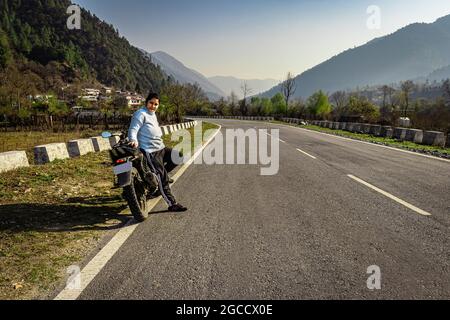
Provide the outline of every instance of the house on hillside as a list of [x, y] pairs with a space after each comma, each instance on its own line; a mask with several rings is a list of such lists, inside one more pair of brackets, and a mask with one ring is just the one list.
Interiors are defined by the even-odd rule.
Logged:
[[144, 104], [145, 100], [143, 97], [144, 96], [134, 94], [132, 95], [127, 95], [126, 98], [128, 102], [128, 107], [133, 108], [142, 106]]
[[109, 87], [103, 86], [103, 94], [107, 95], [111, 95], [113, 91], [113, 88]]
[[82, 90], [82, 95], [78, 98], [80, 98], [85, 101], [92, 102], [96, 102], [99, 100], [100, 92], [102, 92], [98, 89], [87, 88], [83, 89]]

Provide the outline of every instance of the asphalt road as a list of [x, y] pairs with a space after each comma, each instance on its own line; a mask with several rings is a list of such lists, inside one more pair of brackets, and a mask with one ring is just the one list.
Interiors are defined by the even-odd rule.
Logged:
[[[217, 122], [224, 128], [262, 128], [280, 129], [280, 166], [279, 174], [272, 176], [260, 176], [260, 166], [236, 165], [192, 165], [173, 188], [180, 202], [190, 208], [188, 213], [181, 215], [165, 213], [166, 207], [162, 202], [156, 207], [150, 219], [139, 226], [81, 295], [79, 299], [450, 299], [450, 163], [372, 145], [280, 125], [222, 120]], [[372, 291], [367, 288], [367, 268], [372, 265], [380, 266], [382, 289]], [[347, 176], [352, 175], [430, 214], [425, 216]]]

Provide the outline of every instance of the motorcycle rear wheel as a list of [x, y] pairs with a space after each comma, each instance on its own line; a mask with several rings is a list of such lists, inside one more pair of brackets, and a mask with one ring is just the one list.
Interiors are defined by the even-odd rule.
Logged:
[[133, 167], [132, 175], [131, 184], [123, 189], [123, 197], [127, 202], [132, 214], [134, 218], [137, 222], [142, 222], [146, 220], [149, 215], [149, 211], [147, 201], [145, 183], [141, 178], [137, 170]]

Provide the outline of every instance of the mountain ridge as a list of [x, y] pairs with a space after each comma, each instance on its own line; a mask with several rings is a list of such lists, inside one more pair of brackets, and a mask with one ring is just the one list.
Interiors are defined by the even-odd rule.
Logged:
[[177, 81], [183, 84], [189, 83], [193, 84], [197, 83], [211, 100], [217, 100], [225, 96], [225, 93], [223, 92], [213, 84], [204, 76], [199, 72], [195, 70], [188, 67], [171, 55], [163, 51], [157, 51], [152, 53], [142, 50], [146, 55], [168, 75], [172, 77]]
[[[295, 98], [306, 98], [316, 91], [321, 90], [328, 92], [351, 89], [362, 86], [387, 84], [428, 75], [434, 71], [450, 64], [450, 14], [438, 19], [433, 23], [413, 23], [385, 36], [376, 38], [359, 47], [348, 49], [297, 76], [295, 80], [298, 88]], [[269, 97], [281, 91], [281, 87], [278, 85], [260, 95]]]

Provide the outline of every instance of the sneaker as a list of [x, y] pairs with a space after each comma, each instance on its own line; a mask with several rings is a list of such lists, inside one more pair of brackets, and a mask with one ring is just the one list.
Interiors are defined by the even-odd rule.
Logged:
[[184, 212], [188, 210], [187, 208], [179, 204], [176, 204], [168, 208], [169, 212]]

